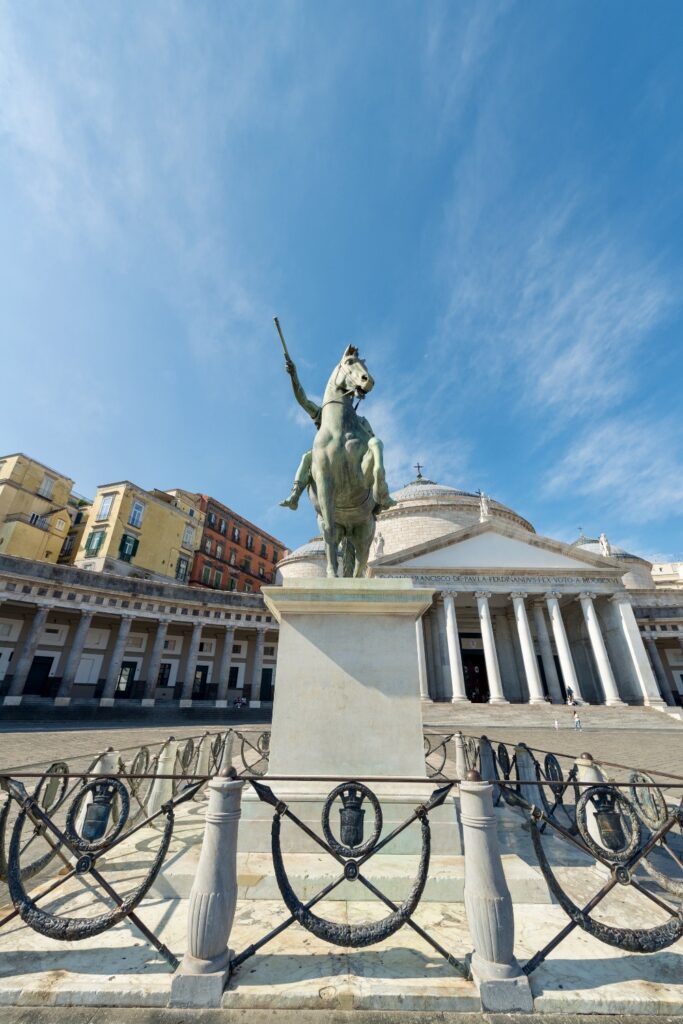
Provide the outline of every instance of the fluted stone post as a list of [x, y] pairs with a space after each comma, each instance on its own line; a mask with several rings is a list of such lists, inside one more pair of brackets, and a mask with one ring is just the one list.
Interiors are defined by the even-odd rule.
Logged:
[[87, 634], [92, 622], [94, 611], [81, 612], [81, 616], [76, 626], [58, 691], [55, 700], [55, 705], [65, 705], [70, 702], [72, 689], [85, 645]]
[[563, 677], [565, 688], [571, 687], [575, 700], [583, 702], [583, 697], [574, 664], [569, 643], [566, 632], [558, 599], [560, 595], [556, 592], [551, 592], [545, 595], [550, 619]]
[[222, 774], [209, 782], [209, 796], [202, 847], [194, 883], [189, 897], [187, 951], [172, 981], [170, 1005], [184, 1007], [220, 1007], [224, 989], [228, 979], [231, 952], [228, 945], [235, 912], [238, 891], [236, 864], [241, 795], [244, 782]]
[[527, 802], [540, 808], [544, 807], [533, 756], [529, 748], [523, 743], [515, 745], [516, 771], [520, 782], [526, 783], [520, 786], [520, 794]]
[[490, 697], [489, 703], [509, 703], [504, 695], [497, 656], [490, 611], [488, 600], [490, 593], [484, 592], [479, 592], [475, 594], [477, 602], [481, 628]]
[[[584, 753], [574, 761], [577, 768], [577, 781], [586, 785], [581, 785], [579, 789], [581, 794], [592, 785], [599, 785], [608, 780], [600, 768], [594, 761], [590, 753]], [[596, 819], [596, 812], [593, 804], [589, 801], [586, 808], [586, 821], [588, 832], [597, 844], [604, 845]], [[607, 877], [610, 873], [608, 868], [596, 861], [595, 868], [602, 877]]]
[[223, 646], [218, 668], [218, 683], [217, 690], [216, 707], [226, 707], [233, 648], [234, 642], [235, 630], [235, 626], [227, 626], [224, 631]]
[[522, 655], [529, 694], [529, 703], [534, 704], [543, 703], [545, 699], [541, 681], [535, 652], [528, 621], [524, 600], [527, 595], [521, 593], [511, 595]]
[[4, 701], [6, 705], [21, 703], [23, 691], [49, 612], [49, 608], [42, 606], [38, 606], [14, 666], [12, 678]]
[[464, 741], [462, 731], [457, 731], [454, 737], [456, 777], [460, 780], [464, 780], [467, 772], [467, 764]]
[[104, 688], [100, 702], [100, 706], [110, 706], [114, 704], [114, 695], [119, 679], [126, 646], [133, 621], [131, 616], [124, 616], [120, 619], [118, 632], [110, 660]]
[[202, 623], [194, 623], [191, 635], [189, 647], [185, 663], [184, 674], [185, 676], [181, 693], [180, 703], [180, 707], [192, 706], [192, 695], [195, 678], [199, 649], [199, 645], [201, 641]]
[[153, 781], [147, 807], [147, 816], [155, 813], [169, 800], [173, 798], [173, 779], [158, 778], [162, 775], [170, 775], [174, 774], [177, 751], [177, 741], [171, 735], [166, 742], [159, 756], [156, 769], [156, 777]]
[[234, 738], [234, 733], [232, 729], [227, 729], [224, 737], [224, 741], [219, 764], [217, 774], [226, 774], [232, 765]]
[[449, 662], [452, 684], [452, 703], [467, 701], [457, 622], [454, 598], [452, 594], [444, 593], [444, 604], [446, 619], [446, 632]]
[[460, 805], [464, 844], [465, 866], [464, 901], [470, 932], [474, 946], [471, 962], [472, 976], [479, 991], [483, 1012], [530, 1012], [534, 1006], [529, 983], [514, 956], [514, 918], [512, 901], [503, 870], [492, 797], [494, 786], [482, 782], [478, 772], [470, 772], [460, 788]]
[[543, 604], [537, 601], [533, 605], [533, 612], [535, 628], [545, 675], [551, 701], [557, 704], [563, 704], [562, 693], [553, 655], [549, 636], [546, 624]]
[[260, 701], [260, 693], [261, 679], [263, 664], [263, 656], [265, 641], [265, 628], [257, 628], [256, 633], [255, 648], [250, 683], [250, 691], [249, 700], [250, 704], [254, 701]]
[[619, 695], [617, 684], [612, 671], [600, 626], [592, 599], [595, 595], [586, 593], [579, 595], [579, 599], [587, 628], [605, 699], [606, 705], [619, 705], [623, 703]]
[[426, 702], [430, 701], [428, 682], [427, 665], [424, 638], [424, 629], [422, 617], [416, 620], [415, 626], [416, 628], [416, 637], [418, 664], [418, 675], [420, 695], [421, 701]]
[[143, 706], [153, 706], [155, 699], [155, 692], [160, 670], [162, 656], [167, 635], [169, 622], [166, 620], [160, 620], [157, 625], [157, 629], [150, 656], [147, 671], [147, 676], [144, 694], [142, 702]]
[[200, 741], [195, 772], [196, 776], [206, 776], [210, 774], [211, 735], [208, 731], [205, 731]]

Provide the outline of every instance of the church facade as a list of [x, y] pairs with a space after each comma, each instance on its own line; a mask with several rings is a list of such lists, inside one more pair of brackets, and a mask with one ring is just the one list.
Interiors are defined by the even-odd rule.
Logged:
[[[683, 589], [655, 586], [650, 562], [610, 545], [605, 536], [595, 539], [583, 536], [571, 545], [538, 535], [531, 523], [513, 510], [489, 498], [438, 484], [419, 476], [392, 496], [398, 504], [379, 516], [370, 575], [377, 578], [408, 578], [435, 591], [432, 606], [415, 626], [422, 699], [442, 702], [561, 703], [569, 699], [591, 703], [683, 706]], [[317, 538], [289, 554], [279, 565], [280, 581], [325, 574], [323, 543]]]

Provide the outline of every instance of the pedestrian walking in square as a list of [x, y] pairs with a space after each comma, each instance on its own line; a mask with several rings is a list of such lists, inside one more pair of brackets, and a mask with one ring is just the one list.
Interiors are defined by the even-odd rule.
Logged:
[[574, 726], [575, 730], [582, 731], [582, 723], [577, 711], [574, 711], [573, 715], [574, 721]]

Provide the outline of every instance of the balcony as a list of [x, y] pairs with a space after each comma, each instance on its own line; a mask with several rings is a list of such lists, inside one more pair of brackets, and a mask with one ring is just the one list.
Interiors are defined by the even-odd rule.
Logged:
[[21, 513], [15, 513], [7, 516], [5, 522], [9, 523], [14, 522], [20, 522], [32, 526], [45, 532], [49, 532], [49, 517], [44, 515]]

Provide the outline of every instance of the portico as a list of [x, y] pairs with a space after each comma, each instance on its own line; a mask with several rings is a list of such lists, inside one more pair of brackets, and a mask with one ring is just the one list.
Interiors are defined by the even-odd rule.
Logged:
[[665, 701], [648, 659], [628, 596], [621, 580], [623, 569], [610, 558], [583, 551], [525, 531], [510, 523], [482, 522], [378, 559], [370, 567], [373, 577], [411, 577], [415, 586], [434, 588], [436, 598], [421, 620], [422, 636], [417, 641], [423, 648], [429, 700], [504, 703], [563, 703], [571, 696], [581, 702], [612, 704], [632, 703], [662, 706]]

